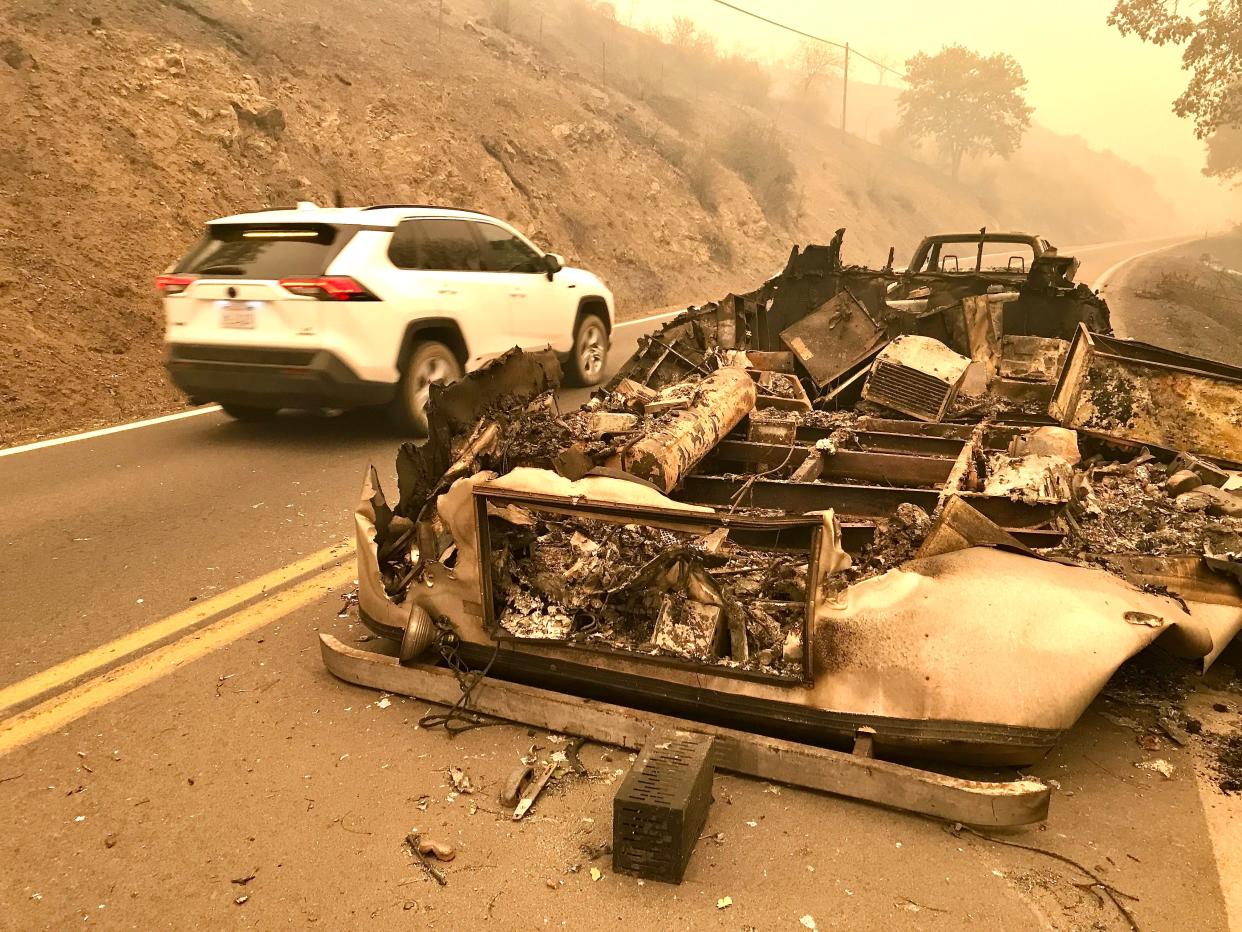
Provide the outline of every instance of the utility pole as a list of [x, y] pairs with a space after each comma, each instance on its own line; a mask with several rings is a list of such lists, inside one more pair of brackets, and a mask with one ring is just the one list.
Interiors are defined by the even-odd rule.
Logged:
[[846, 131], [846, 126], [848, 95], [849, 65], [850, 47], [847, 41], [845, 47], [842, 101], [841, 129], [844, 134]]

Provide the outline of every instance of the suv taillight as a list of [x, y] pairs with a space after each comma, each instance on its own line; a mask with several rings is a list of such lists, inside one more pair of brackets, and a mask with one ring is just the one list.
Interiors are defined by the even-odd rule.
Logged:
[[187, 275], [164, 274], [157, 277], [155, 283], [156, 289], [165, 297], [183, 293], [195, 280], [197, 276]]
[[280, 279], [279, 285], [292, 294], [328, 301], [372, 301], [377, 300], [375, 296], [353, 278], [344, 276], [314, 277]]

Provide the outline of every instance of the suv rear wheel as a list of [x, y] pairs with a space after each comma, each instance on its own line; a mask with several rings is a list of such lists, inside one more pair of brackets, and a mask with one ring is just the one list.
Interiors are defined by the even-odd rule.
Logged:
[[606, 324], [600, 316], [592, 312], [583, 314], [577, 324], [567, 374], [571, 383], [581, 387], [592, 387], [600, 383], [603, 377], [609, 346], [609, 339]]
[[428, 340], [416, 343], [411, 348], [405, 362], [396, 398], [392, 401], [391, 412], [393, 420], [399, 429], [412, 432], [418, 436], [426, 435], [428, 428], [426, 408], [430, 386], [434, 382], [450, 383], [463, 375], [461, 365], [452, 350], [441, 342]]
[[274, 408], [223, 403], [220, 408], [231, 418], [241, 421], [260, 421], [269, 419], [275, 416], [278, 410]]

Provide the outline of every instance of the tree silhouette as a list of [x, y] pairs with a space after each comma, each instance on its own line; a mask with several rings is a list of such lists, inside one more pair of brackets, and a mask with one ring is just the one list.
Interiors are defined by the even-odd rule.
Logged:
[[932, 137], [949, 158], [953, 177], [957, 178], [963, 156], [977, 152], [990, 153], [1006, 157], [1016, 151], [1024, 131], [1029, 127], [1032, 110], [1025, 102], [1023, 92], [1027, 84], [1020, 65], [1011, 57], [1002, 53], [986, 57], [954, 44], [933, 55], [918, 53], [906, 62], [907, 89], [899, 95], [900, 130], [913, 139]]
[[669, 38], [670, 44], [680, 48], [690, 48], [695, 44], [697, 37], [697, 27], [694, 21], [688, 17], [678, 15], [673, 17]]
[[818, 79], [831, 71], [839, 69], [842, 59], [833, 49], [821, 43], [804, 40], [800, 45], [794, 57], [793, 63], [795, 70], [803, 77], [802, 89], [805, 94]]
[[1207, 141], [1207, 160], [1203, 174], [1223, 179], [1234, 179], [1235, 184], [1242, 185], [1242, 125], [1221, 126]]
[[1196, 138], [1209, 141], [1206, 174], [1228, 178], [1242, 175], [1242, 154], [1237, 143], [1237, 131], [1242, 129], [1242, 3], [1237, 0], [1211, 0], [1194, 6], [1190, 14], [1180, 11], [1177, 0], [1118, 0], [1108, 19], [1123, 35], [1136, 34], [1141, 40], [1157, 45], [1184, 45], [1183, 68], [1191, 74], [1186, 89], [1173, 103], [1173, 112], [1182, 118], [1193, 118]]

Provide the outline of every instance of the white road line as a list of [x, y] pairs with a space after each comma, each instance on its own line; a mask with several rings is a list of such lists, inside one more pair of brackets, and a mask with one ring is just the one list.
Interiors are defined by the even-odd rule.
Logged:
[[1095, 279], [1090, 286], [1093, 290], [1098, 291], [1105, 287], [1114, 274], [1127, 265], [1132, 262], [1152, 254], [1176, 247], [1200, 238], [1196, 236], [1170, 243], [1129, 256], [1120, 260], [1109, 267]]
[[74, 442], [92, 439], [108, 435], [161, 424], [220, 411], [220, 405], [208, 405], [179, 413], [118, 425], [8, 448], [0, 449], [0, 457], [4, 457]]
[[618, 322], [614, 324], [614, 330], [630, 326], [653, 322], [674, 317], [683, 312], [684, 308], [671, 311], [663, 312], [637, 319]]
[[[1060, 254], [1073, 256], [1083, 252], [1091, 252], [1123, 245], [1135, 245], [1153, 242], [1162, 242], [1168, 245], [1170, 239], [1176, 237], [1175, 233], [1172, 237], [1168, 236], [1160, 237], [1149, 237], [1138, 239], [1114, 241], [1073, 246], [1057, 247]], [[1178, 239], [1174, 245], [1200, 237], [1197, 234], [1193, 236], [1189, 235], [1184, 239]]]

